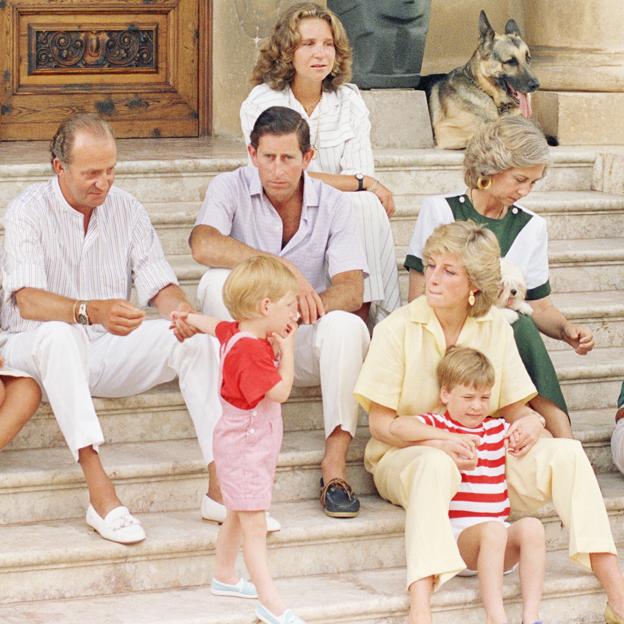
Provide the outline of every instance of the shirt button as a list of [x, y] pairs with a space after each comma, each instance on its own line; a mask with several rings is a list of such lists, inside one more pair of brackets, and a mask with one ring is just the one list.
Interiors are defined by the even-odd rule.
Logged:
[[466, 198], [463, 195], [459, 197], [459, 201], [460, 203], [464, 203]]
[[518, 213], [518, 208], [514, 207], [512, 208], [512, 212], [514, 215]]
[[255, 409], [252, 413], [253, 416], [257, 416], [257, 412]]

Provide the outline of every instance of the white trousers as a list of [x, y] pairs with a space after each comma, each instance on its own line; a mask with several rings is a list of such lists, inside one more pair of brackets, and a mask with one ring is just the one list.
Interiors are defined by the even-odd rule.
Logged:
[[197, 335], [181, 343], [176, 340], [166, 320], [149, 320], [127, 336], [121, 337], [106, 333], [97, 335], [78, 325], [52, 321], [43, 323], [35, 330], [9, 335], [3, 349], [3, 355], [8, 365], [30, 373], [42, 386], [69, 448], [77, 460], [79, 448], [91, 446], [97, 447], [105, 441], [91, 397], [123, 397], [141, 393], [159, 384], [170, 381], [179, 376], [180, 389], [195, 427], [204, 461], [209, 464], [212, 460], [212, 430], [221, 412], [217, 390], [218, 365], [214, 338], [204, 335]]
[[620, 419], [617, 423], [613, 432], [611, 440], [611, 445], [613, 461], [620, 472], [624, 473], [624, 419]]
[[[355, 436], [357, 426], [358, 408], [353, 396], [353, 390], [369, 345], [370, 337], [365, 324], [358, 316], [344, 311], [333, 311], [326, 314], [313, 325], [301, 325], [297, 331], [295, 346], [295, 386], [321, 386], [325, 436], [327, 437], [338, 427]], [[223, 303], [222, 294], [223, 284], [229, 273], [227, 269], [209, 269], [203, 276], [198, 288], [199, 305], [205, 314], [224, 319], [232, 319]]]

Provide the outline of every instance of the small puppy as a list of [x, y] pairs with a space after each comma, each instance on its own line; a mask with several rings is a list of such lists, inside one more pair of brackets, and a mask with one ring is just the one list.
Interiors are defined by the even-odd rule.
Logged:
[[533, 311], [530, 305], [524, 301], [527, 288], [521, 269], [505, 258], [500, 258], [501, 276], [501, 288], [497, 302], [497, 307], [501, 308], [508, 322], [512, 324], [517, 320], [520, 314], [524, 314], [531, 315]]

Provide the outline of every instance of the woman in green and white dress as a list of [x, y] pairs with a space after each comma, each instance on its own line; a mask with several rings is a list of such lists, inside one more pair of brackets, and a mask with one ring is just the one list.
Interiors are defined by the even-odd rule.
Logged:
[[531, 121], [521, 117], [505, 116], [490, 124], [483, 125], [467, 146], [464, 161], [464, 177], [467, 187], [463, 193], [431, 197], [424, 199], [404, 264], [409, 271], [409, 301], [422, 294], [424, 287], [422, 252], [427, 238], [438, 225], [460, 220], [470, 220], [483, 224], [495, 234], [501, 248], [501, 255], [521, 269], [527, 284], [527, 300], [533, 309], [533, 316], [521, 315], [513, 326], [517, 346], [524, 364], [539, 393], [530, 403], [531, 407], [544, 416], [548, 430], [556, 437], [572, 437], [568, 410], [554, 368], [539, 332], [568, 343], [581, 355], [587, 354], [594, 346], [592, 332], [587, 328], [571, 323], [554, 305], [550, 296], [548, 260], [548, 234], [545, 220], [517, 203], [531, 191], [535, 183], [543, 177], [549, 162], [549, 149], [543, 134]]

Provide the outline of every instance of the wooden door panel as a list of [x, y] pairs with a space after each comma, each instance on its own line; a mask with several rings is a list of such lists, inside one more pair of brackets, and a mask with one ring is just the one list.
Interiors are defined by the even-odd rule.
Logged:
[[208, 32], [207, 24], [200, 24], [200, 17], [208, 14], [199, 7], [200, 0], [0, 0], [0, 139], [49, 139], [63, 117], [77, 111], [96, 111], [113, 124], [117, 137], [167, 136], [197, 136], [200, 124], [198, 111], [207, 109], [199, 106], [199, 32]]

